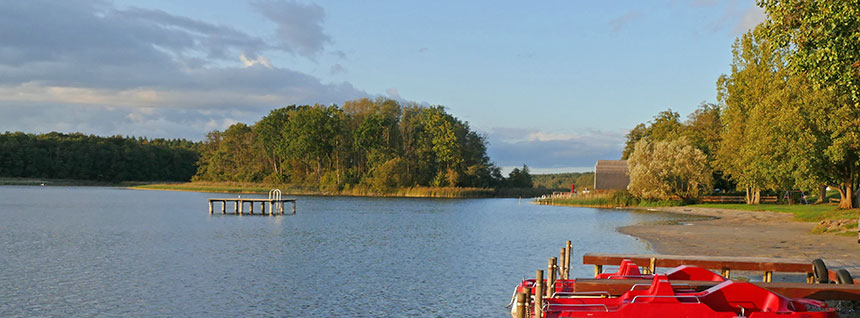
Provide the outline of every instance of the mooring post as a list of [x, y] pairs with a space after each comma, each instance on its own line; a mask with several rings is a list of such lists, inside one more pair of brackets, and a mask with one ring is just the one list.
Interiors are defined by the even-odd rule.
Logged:
[[528, 296], [529, 295], [525, 292], [518, 292], [516, 298], [516, 317], [519, 318], [527, 318], [526, 315], [526, 300]]
[[572, 256], [573, 249], [572, 247], [572, 243], [569, 239], [566, 243], [566, 249], [565, 270], [565, 279], [570, 279], [570, 264]]
[[235, 201], [234, 202], [234, 213], [238, 213], [239, 209], [238, 210], [239, 206], [239, 201], [237, 200]]
[[547, 280], [546, 289], [546, 298], [551, 297], [554, 291], [554, 284], [555, 286], [557, 260], [554, 256], [548, 260]]
[[807, 274], [807, 283], [809, 284], [813, 284], [814, 282], [814, 273], [810, 273], [812, 272], [808, 273]]
[[656, 274], [656, 257], [651, 257], [650, 260], [649, 269], [649, 273], [652, 274]]
[[249, 214], [253, 215], [254, 205], [254, 201], [249, 201]]
[[239, 215], [243, 215], [244, 203], [242, 200], [238, 199], [237, 198], [237, 203], [239, 208], [238, 211]]
[[602, 273], [602, 265], [594, 265], [595, 278], [597, 278], [598, 275]]
[[566, 252], [566, 248], [562, 247], [560, 251], [559, 266], [559, 279], [567, 279], [565, 276], [565, 268]]
[[213, 204], [212, 200], [209, 200], [208, 203], [209, 209], [209, 213], [210, 215], [213, 214]]
[[269, 205], [269, 215], [272, 216], [274, 214], [275, 206], [272, 201], [268, 201]]
[[763, 282], [769, 283], [772, 282], [772, 271], [767, 271], [764, 273]]
[[261, 203], [261, 214], [266, 214], [266, 208], [265, 204], [266, 202], [264, 201], [262, 202]]
[[225, 200], [220, 201], [222, 202], [222, 214], [225, 214], [226, 212], [226, 207], [227, 201]]
[[292, 214], [296, 214], [296, 202], [294, 199], [292, 202]]
[[536, 275], [534, 301], [534, 317], [543, 317], [542, 311], [543, 303], [543, 291], [544, 293], [543, 286], [544, 282], [543, 277], [543, 270], [537, 270]]

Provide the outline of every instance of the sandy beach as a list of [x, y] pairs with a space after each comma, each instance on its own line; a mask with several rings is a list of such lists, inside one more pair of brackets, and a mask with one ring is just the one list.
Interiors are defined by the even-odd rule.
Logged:
[[690, 255], [770, 257], [798, 259], [803, 258], [811, 259], [822, 258], [829, 267], [848, 267], [853, 276], [860, 276], [860, 262], [860, 246], [857, 242], [857, 238], [828, 234], [812, 234], [815, 223], [792, 221], [792, 214], [771, 212], [729, 210], [706, 208], [676, 207], [648, 209], [687, 215], [707, 216], [713, 219], [683, 222], [679, 224], [643, 224], [621, 227], [620, 232], [640, 238], [649, 242], [655, 252], [663, 254]]

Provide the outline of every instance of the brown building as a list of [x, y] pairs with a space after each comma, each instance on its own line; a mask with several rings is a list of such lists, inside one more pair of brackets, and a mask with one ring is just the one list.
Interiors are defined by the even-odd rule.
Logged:
[[626, 160], [598, 160], [595, 166], [594, 183], [594, 190], [626, 190], [629, 183], [628, 165]]

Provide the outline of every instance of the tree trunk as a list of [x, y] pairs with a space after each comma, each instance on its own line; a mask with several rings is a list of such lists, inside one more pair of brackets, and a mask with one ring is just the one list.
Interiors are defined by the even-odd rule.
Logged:
[[854, 199], [853, 191], [852, 187], [849, 182], [850, 185], [844, 186], [844, 190], [840, 191], [840, 196], [841, 194], [839, 209], [850, 209], [854, 207], [853, 201]]
[[827, 185], [820, 185], [818, 191], [819, 189], [818, 197], [817, 201], [814, 203], [825, 203], [826, 195]]
[[745, 189], [745, 198], [746, 204], [752, 204], [752, 200], [750, 194], [750, 189], [751, 188], [747, 187]]
[[753, 204], [757, 205], [760, 204], [761, 191], [759, 188], [755, 188], [753, 194]]

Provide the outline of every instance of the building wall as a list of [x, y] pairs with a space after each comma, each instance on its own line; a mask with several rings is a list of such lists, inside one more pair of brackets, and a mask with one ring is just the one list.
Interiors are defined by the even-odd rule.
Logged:
[[625, 190], [629, 184], [629, 179], [627, 161], [625, 160], [598, 160], [595, 166], [595, 175], [594, 190]]

